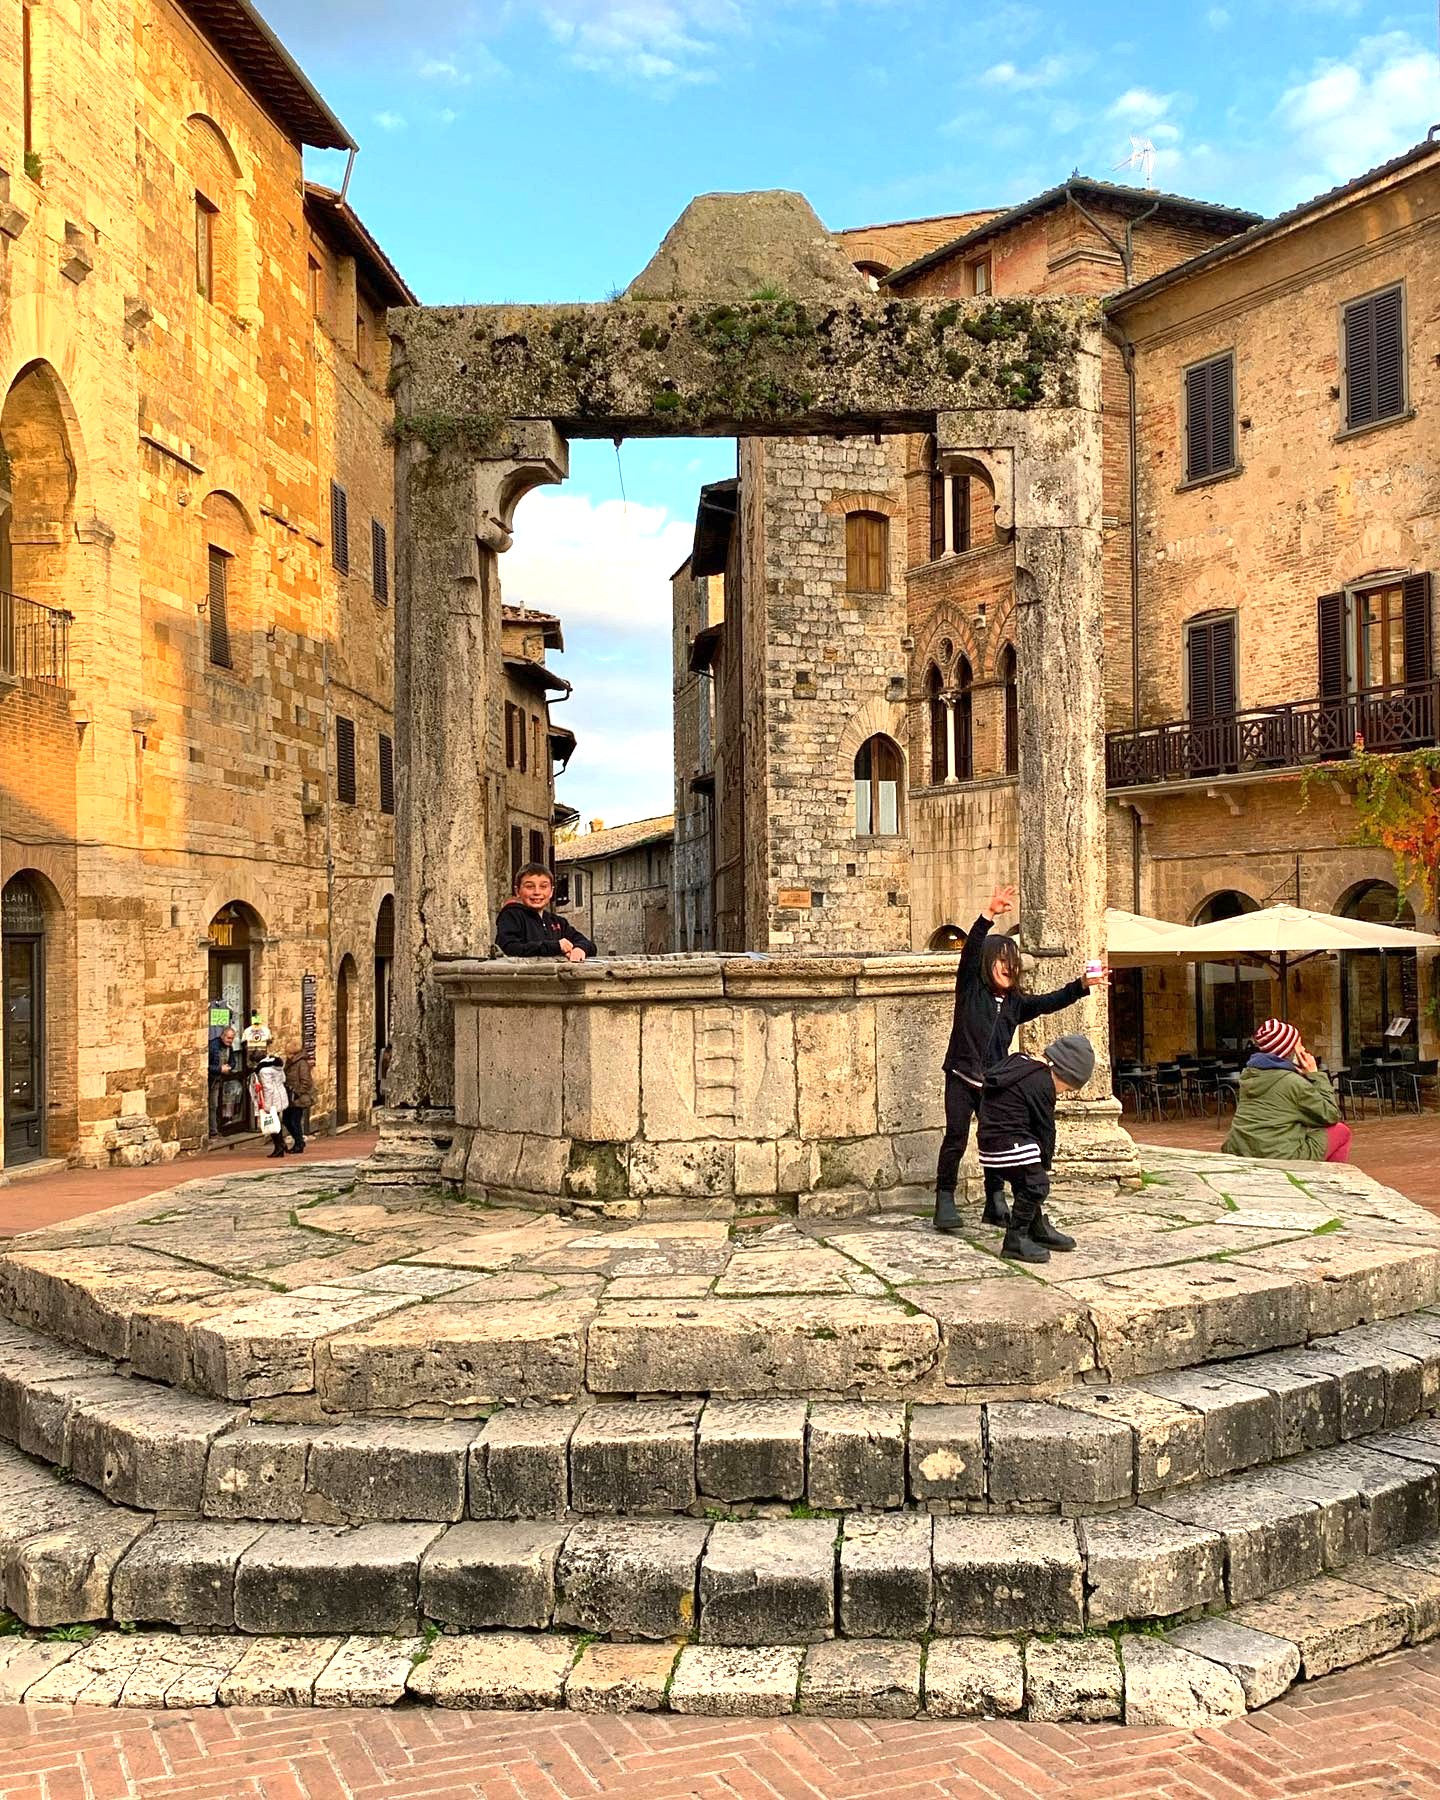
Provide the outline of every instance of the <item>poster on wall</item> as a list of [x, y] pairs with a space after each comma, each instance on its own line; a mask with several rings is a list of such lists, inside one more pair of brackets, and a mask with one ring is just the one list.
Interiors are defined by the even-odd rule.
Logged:
[[306, 972], [302, 978], [301, 1022], [303, 1047], [307, 1056], [314, 1058], [317, 1042], [317, 1007], [318, 981], [315, 975]]

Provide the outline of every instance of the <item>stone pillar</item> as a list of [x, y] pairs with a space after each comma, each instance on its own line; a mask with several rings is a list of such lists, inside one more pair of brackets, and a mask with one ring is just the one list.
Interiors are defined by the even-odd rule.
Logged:
[[[1086, 960], [1103, 952], [1107, 886], [1103, 686], [1102, 445], [1098, 340], [1094, 352], [1079, 358], [1076, 405], [1019, 412], [942, 414], [936, 424], [940, 453], [970, 455], [995, 492], [997, 526], [1014, 544], [1019, 734], [1020, 921], [1023, 947], [1042, 961], [1036, 980], [1048, 988], [1080, 973]], [[1095, 1044], [1098, 1069], [1085, 1095], [1061, 1106], [1069, 1127], [1062, 1135], [1056, 1174], [1095, 1179], [1134, 1179], [1139, 1166], [1110, 1087], [1107, 1006], [1098, 998], [1087, 1007], [1084, 1028]]]
[[[381, 1141], [364, 1174], [372, 1184], [434, 1180], [453, 1133], [454, 1054], [451, 1006], [434, 978], [437, 962], [486, 956], [491, 948], [490, 854], [501, 781], [496, 718], [501, 649], [498, 555], [509, 547], [515, 507], [531, 488], [565, 478], [569, 447], [548, 422], [523, 422], [503, 428], [481, 454], [460, 442], [431, 450], [414, 437], [401, 437], [396, 454], [396, 947], [394, 967], [394, 1056], [388, 1085], [391, 1104], [380, 1113]], [[404, 378], [397, 394], [397, 416], [405, 417]]]
[[958, 782], [957, 740], [955, 714], [956, 698], [955, 694], [945, 694], [941, 696], [945, 712], [945, 726], [947, 759], [945, 781], [948, 785]]

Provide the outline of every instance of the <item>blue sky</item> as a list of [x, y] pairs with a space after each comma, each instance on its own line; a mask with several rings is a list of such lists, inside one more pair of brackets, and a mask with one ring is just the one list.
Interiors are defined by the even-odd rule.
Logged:
[[[349, 189], [353, 202], [425, 302], [598, 299], [631, 279], [693, 193], [715, 189], [800, 188], [832, 227], [1011, 203], [1079, 171], [1120, 180], [1132, 134], [1154, 143], [1156, 186], [1272, 213], [1355, 174], [1421, 137], [1440, 116], [1435, 7], [1342, 0], [1225, 0], [1225, 4], [959, 3], [954, 0], [479, 0], [261, 0], [262, 10], [363, 147]], [[613, 823], [670, 808], [668, 574], [687, 552], [697, 484], [733, 471], [733, 445], [629, 443], [573, 446], [571, 481], [525, 500], [501, 572], [507, 600], [556, 609], [565, 621], [567, 652], [556, 664], [577, 686], [565, 715], [581, 745], [560, 792], [585, 815]], [[337, 158], [312, 156], [312, 174], [335, 180]]]

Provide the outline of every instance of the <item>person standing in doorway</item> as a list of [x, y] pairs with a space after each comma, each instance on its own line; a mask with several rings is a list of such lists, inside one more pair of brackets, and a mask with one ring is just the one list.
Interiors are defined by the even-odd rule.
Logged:
[[294, 1042], [284, 1064], [284, 1081], [288, 1101], [281, 1114], [282, 1133], [289, 1133], [291, 1150], [296, 1153], [304, 1152], [309, 1110], [314, 1100], [314, 1070], [312, 1057], [301, 1042]]
[[[1033, 995], [1024, 989], [1020, 949], [1009, 935], [992, 935], [994, 921], [1016, 905], [1015, 885], [997, 886], [967, 935], [957, 970], [952, 1030], [944, 1059], [946, 1125], [937, 1166], [934, 1228], [951, 1235], [963, 1229], [955, 1198], [959, 1166], [968, 1142], [971, 1122], [979, 1108], [986, 1072], [1008, 1055], [1016, 1028], [1030, 1019], [1057, 1012], [1084, 999], [1087, 989], [1108, 983], [1108, 969], [1102, 961], [1091, 964], [1085, 974], [1053, 991]], [[983, 1224], [1007, 1228], [1011, 1218], [1004, 1197], [1004, 1179], [986, 1169]]]

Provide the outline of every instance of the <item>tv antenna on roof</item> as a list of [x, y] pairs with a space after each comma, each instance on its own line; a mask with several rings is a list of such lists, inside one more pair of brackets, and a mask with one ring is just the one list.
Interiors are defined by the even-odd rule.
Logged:
[[1113, 166], [1115, 170], [1130, 168], [1140, 168], [1145, 188], [1150, 189], [1154, 187], [1153, 174], [1156, 151], [1153, 142], [1147, 138], [1131, 136], [1129, 140], [1131, 148], [1129, 155], [1120, 162]]

